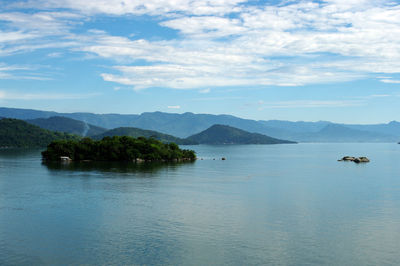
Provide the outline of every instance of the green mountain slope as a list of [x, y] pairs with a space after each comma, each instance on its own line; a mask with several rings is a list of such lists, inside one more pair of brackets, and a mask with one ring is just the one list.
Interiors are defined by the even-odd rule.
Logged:
[[79, 139], [79, 137], [74, 135], [46, 130], [34, 125], [32, 125], [24, 121], [15, 119], [0, 119], [0, 147], [25, 147], [23, 148], [32, 147], [45, 147], [51, 142], [55, 140], [63, 140]]
[[91, 136], [101, 134], [108, 130], [106, 129], [89, 124], [84, 122], [69, 118], [60, 116], [56, 116], [48, 118], [41, 118], [26, 120], [28, 123], [39, 126], [39, 127], [53, 131], [64, 132], [78, 135], [83, 136]]
[[236, 128], [224, 125], [214, 125], [209, 128], [197, 134], [191, 136], [186, 139], [190, 140], [195, 141], [201, 144], [271, 144], [292, 143], [296, 143], [290, 141], [282, 140], [274, 138], [264, 135], [256, 133], [252, 133]]
[[116, 128], [95, 136], [92, 137], [95, 139], [101, 139], [107, 136], [111, 137], [114, 136], [128, 136], [137, 138], [142, 136], [147, 138], [151, 137], [162, 142], [167, 143], [171, 143], [171, 142], [175, 143], [179, 145], [184, 145], [197, 144], [197, 142], [172, 136], [172, 135], [165, 134], [158, 132], [150, 130], [145, 130], [137, 128], [127, 127], [119, 127], [121, 128]]

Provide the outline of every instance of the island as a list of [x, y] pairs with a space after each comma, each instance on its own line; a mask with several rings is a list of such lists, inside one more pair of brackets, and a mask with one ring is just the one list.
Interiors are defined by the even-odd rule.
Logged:
[[90, 138], [84, 138], [80, 140], [57, 140], [52, 142], [48, 145], [46, 150], [42, 152], [42, 157], [44, 161], [58, 161], [62, 160], [67, 161], [115, 161], [138, 162], [158, 162], [163, 161], [167, 162], [180, 161], [193, 161], [197, 158], [195, 152], [191, 150], [180, 149], [178, 145], [174, 143], [164, 143], [153, 138], [140, 137], [136, 138], [127, 136], [114, 136], [112, 137], [105, 137], [100, 140], [94, 140]]

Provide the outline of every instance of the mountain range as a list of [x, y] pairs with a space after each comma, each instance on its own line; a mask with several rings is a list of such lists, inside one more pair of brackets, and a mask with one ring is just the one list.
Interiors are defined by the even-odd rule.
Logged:
[[327, 121], [309, 122], [300, 121], [296, 122], [276, 120], [255, 120], [245, 119], [229, 115], [220, 115], [185, 113], [181, 114], [157, 112], [147, 112], [139, 115], [115, 114], [75, 113], [59, 113], [55, 112], [24, 109], [8, 108], [0, 108], [0, 117], [16, 118], [26, 120], [59, 116], [75, 119], [99, 128], [110, 129], [121, 127], [132, 127], [141, 129], [157, 131], [162, 133], [184, 138], [200, 132], [216, 124], [226, 125], [254, 133], [264, 134], [274, 138], [285, 139], [300, 142], [397, 142], [400, 138], [400, 123], [396, 121], [384, 124], [359, 125], [355, 124], [340, 124]]
[[[46, 118], [29, 120], [26, 121], [10, 118], [4, 118], [0, 119], [0, 148], [5, 148], [22, 147], [26, 148], [33, 147], [44, 147], [54, 140], [79, 140], [83, 137], [88, 137], [97, 140], [101, 140], [107, 137], [121, 136], [153, 138], [165, 143], [173, 143], [181, 145], [212, 144], [273, 144], [294, 143], [289, 141], [277, 139], [257, 133], [252, 133], [228, 126], [224, 125], [214, 125], [204, 131], [184, 139], [154, 131], [128, 127], [122, 127], [104, 131], [99, 134], [90, 136], [86, 133], [90, 132], [91, 127], [87, 124], [82, 133], [82, 122], [77, 120], [61, 117]], [[29, 123], [30, 120], [43, 126], [42, 127]], [[102, 131], [103, 129], [94, 127], [93, 133], [97, 130]], [[72, 134], [67, 132], [78, 132], [78, 134]], [[45, 129], [41, 127], [51, 128], [52, 130]], [[64, 133], [59, 131], [65, 129]]]

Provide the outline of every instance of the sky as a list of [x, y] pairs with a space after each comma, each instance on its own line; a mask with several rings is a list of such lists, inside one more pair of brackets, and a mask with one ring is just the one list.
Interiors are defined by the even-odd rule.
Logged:
[[179, 113], [189, 112], [215, 114], [228, 114], [256, 120], [329, 121], [344, 123], [384, 123], [394, 120], [400, 121], [400, 1], [372, 0], [269, 1], [219, 0], [27, 0], [0, 0], [0, 106], [67, 112], [83, 112], [137, 114], [156, 111]]

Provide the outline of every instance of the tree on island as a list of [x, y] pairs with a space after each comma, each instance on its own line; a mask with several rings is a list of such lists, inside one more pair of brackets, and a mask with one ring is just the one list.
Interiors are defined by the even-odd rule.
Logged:
[[81, 161], [85, 160], [98, 161], [168, 161], [191, 160], [195, 160], [196, 156], [194, 150], [188, 150], [180, 149], [178, 145], [174, 143], [166, 144], [152, 138], [148, 138], [140, 137], [136, 138], [125, 136], [116, 136], [112, 137], [105, 137], [101, 140], [96, 141], [90, 138], [84, 138], [80, 140], [59, 140], [51, 142], [48, 146], [46, 150], [42, 152], [43, 159], [49, 161], [57, 161], [64, 156], [68, 157], [74, 161]]

